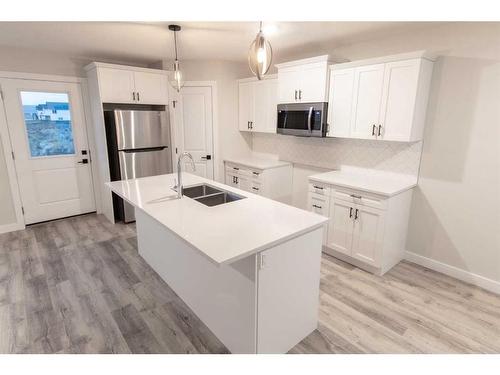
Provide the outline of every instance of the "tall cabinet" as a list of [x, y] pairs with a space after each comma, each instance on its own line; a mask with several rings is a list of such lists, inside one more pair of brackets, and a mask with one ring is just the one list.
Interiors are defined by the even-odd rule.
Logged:
[[330, 77], [328, 119], [329, 129], [326, 136], [333, 137], [339, 137], [408, 142], [418, 141], [422, 139], [433, 68], [433, 62], [435, 58], [423, 52], [416, 52], [373, 59], [330, 65]]
[[98, 206], [98, 212], [102, 212], [109, 221], [114, 222], [114, 212], [111, 192], [104, 184], [110, 181], [110, 175], [104, 118], [103, 105], [107, 103], [133, 105], [168, 105], [169, 98], [168, 93], [168, 71], [121, 65], [93, 62], [85, 67], [87, 75], [93, 127], [95, 136], [96, 150], [94, 157], [94, 165], [97, 165], [99, 180], [97, 184], [100, 188], [96, 195], [101, 197]]

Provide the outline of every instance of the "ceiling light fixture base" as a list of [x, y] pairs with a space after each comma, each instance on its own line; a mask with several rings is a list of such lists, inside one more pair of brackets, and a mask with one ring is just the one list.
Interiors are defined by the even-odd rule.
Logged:
[[181, 26], [173, 24], [172, 24], [168, 26], [169, 30], [174, 31], [179, 31], [181, 30]]

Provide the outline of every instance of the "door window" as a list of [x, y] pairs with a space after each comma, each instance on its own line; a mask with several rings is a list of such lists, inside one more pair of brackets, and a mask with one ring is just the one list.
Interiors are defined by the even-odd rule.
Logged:
[[75, 150], [71, 118], [71, 110], [69, 102], [69, 97], [67, 93], [36, 92], [28, 91], [22, 91], [20, 92], [26, 131], [31, 157], [40, 157], [62, 155], [71, 155], [75, 154]]

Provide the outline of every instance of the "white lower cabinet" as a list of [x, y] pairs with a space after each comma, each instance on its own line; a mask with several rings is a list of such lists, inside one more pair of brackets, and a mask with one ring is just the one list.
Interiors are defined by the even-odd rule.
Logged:
[[288, 164], [277, 167], [259, 169], [243, 165], [233, 162], [225, 161], [225, 184], [249, 192], [286, 203], [291, 203], [292, 193], [292, 165]]
[[309, 210], [330, 218], [323, 242], [325, 252], [373, 273], [383, 274], [403, 259], [404, 255], [412, 189], [391, 197], [386, 197], [331, 185], [321, 185], [327, 195], [318, 194], [318, 183], [310, 180], [309, 189]]

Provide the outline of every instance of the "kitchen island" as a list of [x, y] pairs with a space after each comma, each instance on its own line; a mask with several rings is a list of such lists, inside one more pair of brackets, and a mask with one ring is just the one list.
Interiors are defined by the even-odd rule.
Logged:
[[285, 353], [317, 328], [320, 270], [323, 227], [327, 219], [319, 215], [292, 207], [269, 199], [183, 172], [185, 194], [199, 190], [191, 187], [209, 185], [205, 193], [210, 194], [212, 189], [221, 190], [229, 198], [227, 203], [210, 206], [218, 193], [204, 198], [183, 196], [180, 200], [173, 188], [175, 175], [171, 174], [107, 183], [111, 190], [135, 207], [139, 253], [145, 260], [183, 300], [232, 353]]

